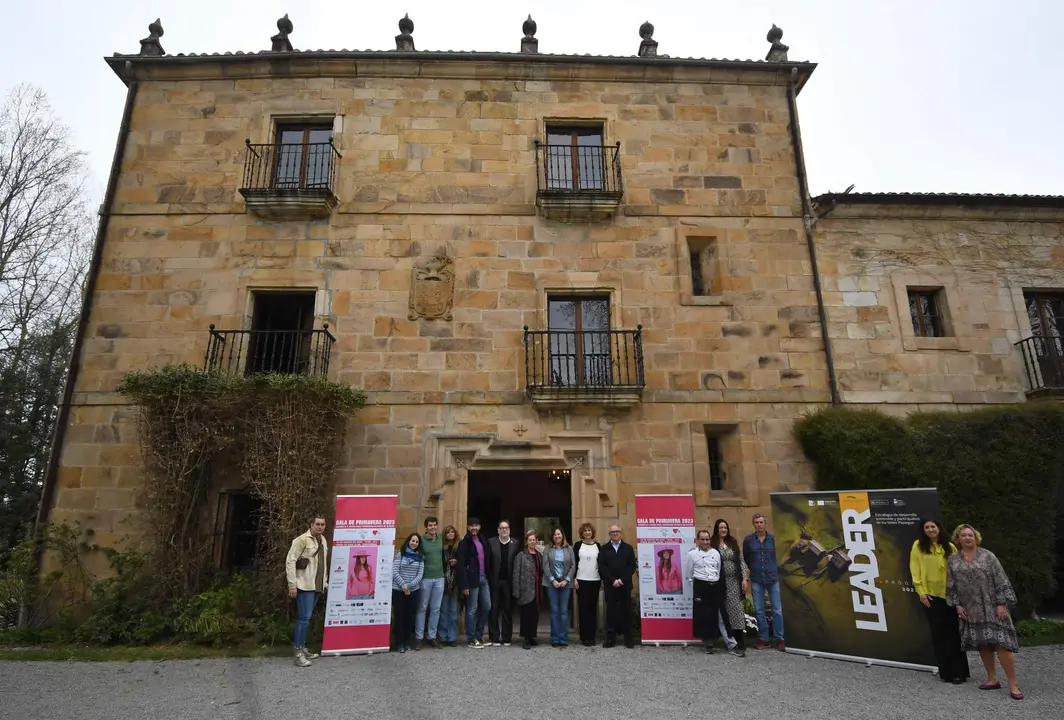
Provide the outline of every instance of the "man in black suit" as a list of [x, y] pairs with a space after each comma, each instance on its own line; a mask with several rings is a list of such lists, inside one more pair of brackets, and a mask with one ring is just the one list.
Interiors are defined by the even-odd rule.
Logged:
[[488, 540], [488, 579], [491, 590], [491, 607], [489, 623], [489, 633], [491, 644], [509, 646], [511, 642], [513, 626], [512, 613], [514, 602], [512, 595], [513, 571], [514, 560], [520, 551], [518, 544], [511, 539], [511, 530], [509, 522], [504, 519], [498, 524], [498, 536]]
[[632, 635], [631, 596], [633, 585], [633, 579], [637, 566], [636, 558], [632, 546], [622, 540], [621, 530], [618, 525], [611, 525], [609, 529], [609, 541], [602, 546], [598, 559], [600, 575], [605, 595], [607, 635], [604, 647], [614, 647], [617, 633], [623, 634], [626, 648], [634, 648], [634, 641]]

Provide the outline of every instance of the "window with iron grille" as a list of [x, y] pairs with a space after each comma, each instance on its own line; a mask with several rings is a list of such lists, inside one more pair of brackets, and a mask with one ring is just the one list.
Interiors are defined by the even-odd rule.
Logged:
[[548, 190], [599, 191], [606, 189], [604, 134], [602, 124], [590, 124], [584, 125], [571, 125], [551, 124], [547, 126], [546, 182]]
[[726, 475], [724, 469], [724, 459], [721, 444], [721, 436], [713, 431], [708, 426], [705, 430], [705, 437], [707, 446], [710, 486], [711, 491], [720, 491], [724, 489], [724, 483]]
[[596, 386], [607, 387], [612, 384], [610, 343], [609, 296], [552, 296], [548, 297], [548, 315], [550, 370], [550, 384], [560, 386]]
[[943, 319], [941, 299], [942, 293], [941, 289], [910, 289], [908, 291], [909, 307], [915, 335], [919, 337], [946, 337]]
[[328, 189], [331, 179], [334, 150], [332, 144], [333, 123], [278, 123], [276, 131], [277, 141], [273, 188]]

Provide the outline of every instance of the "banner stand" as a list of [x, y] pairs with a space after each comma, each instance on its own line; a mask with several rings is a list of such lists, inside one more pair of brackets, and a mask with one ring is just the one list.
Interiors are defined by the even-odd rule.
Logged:
[[682, 574], [684, 555], [695, 545], [695, 508], [693, 495], [635, 495], [636, 529], [636, 554], [640, 603], [641, 641], [642, 646], [685, 646], [694, 644], [692, 614], [693, 586]]
[[361, 654], [369, 655], [389, 651], [391, 635], [391, 582], [398, 503], [397, 495], [347, 495], [336, 497], [333, 541], [330, 553], [322, 656]]
[[814, 651], [787, 647], [785, 652], [803, 656], [811, 659], [822, 658], [862, 664], [867, 667], [880, 666], [919, 671], [937, 673], [937, 667], [920, 664], [878, 659], [818, 651]]
[[921, 536], [923, 519], [939, 519], [939, 499], [934, 487], [860, 491], [820, 491], [771, 493], [770, 498], [774, 539], [787, 652], [812, 657], [935, 673], [937, 669], [927, 617], [912, 581], [909, 567], [912, 545]]

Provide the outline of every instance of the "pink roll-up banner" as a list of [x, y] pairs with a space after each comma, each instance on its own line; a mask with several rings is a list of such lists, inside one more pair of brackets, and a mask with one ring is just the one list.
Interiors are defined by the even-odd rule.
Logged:
[[390, 644], [391, 614], [391, 580], [395, 538], [398, 497], [394, 495], [374, 496], [340, 496], [336, 498], [335, 516], [323, 639], [323, 655], [363, 654], [388, 651]]
[[682, 576], [683, 556], [695, 545], [695, 508], [693, 496], [689, 495], [636, 495], [635, 500], [642, 643], [652, 645], [694, 643], [692, 616], [693, 590], [691, 582]]

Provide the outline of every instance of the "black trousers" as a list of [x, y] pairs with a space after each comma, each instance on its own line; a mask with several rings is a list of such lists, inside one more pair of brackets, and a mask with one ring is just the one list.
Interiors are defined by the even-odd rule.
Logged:
[[512, 596], [510, 584], [497, 581], [491, 588], [491, 608], [489, 616], [489, 637], [492, 642], [511, 643], [513, 629], [513, 614], [514, 600]]
[[596, 637], [598, 601], [601, 584], [601, 581], [594, 581], [580, 580], [577, 596], [580, 640], [586, 642], [594, 642]]
[[414, 591], [407, 595], [400, 590], [393, 589], [392, 598], [394, 610], [395, 634], [395, 640], [397, 648], [407, 646], [411, 643], [415, 622], [419, 591]]
[[519, 606], [520, 628], [520, 636], [527, 639], [535, 640], [536, 638], [539, 620], [539, 606], [535, 599], [530, 602]]
[[693, 584], [693, 634], [707, 645], [713, 643], [720, 635], [718, 624], [718, 614], [723, 613], [727, 626], [727, 615], [724, 600], [724, 585], [723, 580], [715, 583], [694, 579]]
[[620, 587], [614, 587], [610, 584], [606, 584], [604, 588], [605, 595], [607, 639], [613, 640], [617, 634], [622, 634], [626, 641], [632, 638], [631, 595], [631, 588], [625, 584]]
[[931, 605], [925, 611], [930, 625], [931, 637], [939, 673], [940, 680], [949, 681], [956, 679], [965, 680], [971, 677], [967, 657], [961, 646], [958, 617], [955, 609], [949, 606], [943, 598], [929, 596]]

